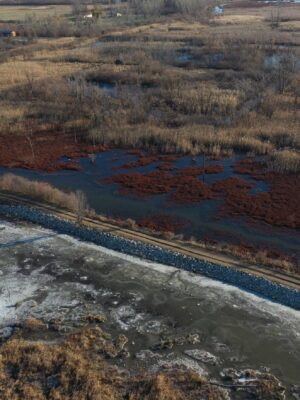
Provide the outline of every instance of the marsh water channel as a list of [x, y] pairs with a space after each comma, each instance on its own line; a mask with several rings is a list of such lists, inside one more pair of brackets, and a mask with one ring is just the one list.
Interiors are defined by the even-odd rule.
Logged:
[[[182, 219], [186, 224], [179, 229], [187, 238], [193, 236], [197, 238], [232, 243], [245, 243], [262, 247], [274, 248], [289, 254], [298, 254], [300, 247], [300, 232], [292, 229], [275, 227], [241, 217], [220, 217], [219, 212], [223, 199], [204, 200], [194, 204], [184, 204], [170, 203], [166, 194], [141, 197], [120, 193], [120, 185], [104, 183], [105, 179], [119, 173], [130, 173], [134, 172], [147, 173], [155, 170], [162, 162], [157, 160], [146, 166], [127, 169], [121, 166], [137, 160], [138, 156], [123, 150], [116, 150], [98, 153], [93, 164], [87, 157], [77, 160], [82, 170], [78, 171], [63, 170], [49, 173], [18, 168], [0, 168], [0, 174], [9, 172], [32, 179], [45, 181], [61, 189], [73, 191], [80, 189], [86, 194], [89, 207], [102, 214], [124, 219], [131, 218], [135, 220], [161, 215], [167, 215]], [[244, 179], [254, 185], [250, 192], [255, 193], [267, 191], [269, 187], [267, 182], [255, 180], [248, 175], [236, 174], [232, 167], [242, 156], [235, 156], [230, 158], [224, 159], [218, 161], [206, 159], [205, 165], [219, 165], [223, 166], [223, 172], [199, 176], [199, 180], [204, 180], [208, 185], [229, 177], [236, 177]], [[189, 155], [177, 159], [174, 163], [174, 170], [169, 173], [173, 174], [187, 166], [203, 166], [203, 156], [198, 156], [193, 160]]]
[[[28, 224], [0, 220], [0, 274], [0, 334], [3, 341], [13, 333], [15, 325], [29, 318], [37, 318], [49, 323], [60, 320], [60, 330], [32, 333], [29, 339], [51, 342], [82, 326], [86, 314], [105, 315], [108, 320], [100, 326], [112, 335], [125, 334], [128, 339], [127, 348], [127, 358], [113, 360], [121, 368], [128, 368], [133, 372], [145, 367], [149, 372], [164, 368], [178, 367], [192, 369], [219, 382], [226, 367], [242, 372], [249, 368], [275, 375], [287, 389], [288, 398], [293, 399], [292, 392], [299, 389], [292, 386], [299, 384], [300, 356], [300, 313], [230, 286], [184, 271], [124, 255]], [[167, 338], [173, 342], [173, 346], [158, 346]], [[253, 398], [241, 396], [232, 398]]]

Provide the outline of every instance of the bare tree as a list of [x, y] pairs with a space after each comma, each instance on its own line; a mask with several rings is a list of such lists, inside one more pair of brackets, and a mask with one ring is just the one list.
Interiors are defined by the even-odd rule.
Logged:
[[77, 223], [80, 224], [81, 224], [87, 208], [87, 202], [85, 194], [82, 191], [78, 190], [77, 190], [75, 194], [76, 196], [76, 200], [74, 209], [77, 219]]
[[34, 92], [34, 75], [31, 71], [27, 70], [25, 70], [24, 73], [25, 76], [28, 84], [28, 88], [31, 96], [33, 96]]
[[274, 80], [277, 84], [277, 89], [279, 93], [283, 93], [290, 84], [291, 82], [292, 76], [295, 71], [296, 64], [295, 63], [296, 58], [292, 50], [290, 50], [282, 55], [278, 52], [277, 57], [274, 68]]
[[271, 14], [271, 27], [273, 28], [277, 28], [280, 26], [281, 18], [281, 12], [282, 0], [277, 0], [276, 7], [276, 12], [273, 11], [275, 11], [272, 7]]
[[145, 16], [153, 15], [170, 14], [177, 14], [188, 15], [206, 20], [210, 15], [214, 5], [214, 2], [210, 1], [198, 0], [129, 0], [129, 5], [136, 13], [141, 14]]
[[95, 5], [93, 10], [92, 11], [93, 19], [94, 17], [95, 21], [98, 21], [99, 20], [102, 13], [102, 11], [100, 7], [96, 5]]
[[33, 144], [32, 139], [32, 130], [28, 131], [30, 132], [25, 133], [25, 136], [30, 146], [32, 155], [32, 160], [34, 166], [35, 164], [35, 156]]
[[87, 5], [82, 2], [78, 0], [75, 0], [72, 5], [72, 14], [77, 18], [81, 18], [87, 11]]

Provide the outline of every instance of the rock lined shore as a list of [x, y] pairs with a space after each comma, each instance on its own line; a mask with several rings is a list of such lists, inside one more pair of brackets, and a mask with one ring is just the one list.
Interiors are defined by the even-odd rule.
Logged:
[[108, 233], [76, 225], [75, 224], [26, 206], [16, 205], [8, 205], [2, 204], [0, 207], [0, 215], [16, 218], [39, 224], [44, 227], [55, 231], [61, 234], [65, 234], [73, 236], [81, 240], [88, 241], [115, 251], [150, 260], [151, 261], [187, 270], [188, 271], [201, 274], [207, 277], [218, 280], [224, 283], [230, 284], [277, 302], [300, 311], [300, 291], [295, 290], [269, 281], [267, 279], [236, 270], [230, 267], [222, 266], [204, 261], [152, 245], [127, 239]]

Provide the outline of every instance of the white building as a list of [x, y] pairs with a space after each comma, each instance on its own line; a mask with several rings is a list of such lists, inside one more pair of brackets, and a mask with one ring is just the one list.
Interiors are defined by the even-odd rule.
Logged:
[[216, 6], [214, 9], [214, 15], [219, 16], [219, 15], [223, 15], [224, 11], [224, 8], [221, 6]]

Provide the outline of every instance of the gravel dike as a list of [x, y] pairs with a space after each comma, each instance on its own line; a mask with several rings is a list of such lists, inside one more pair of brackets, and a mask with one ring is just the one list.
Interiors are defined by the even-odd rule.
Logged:
[[60, 234], [70, 235], [78, 239], [96, 244], [121, 253], [127, 254], [163, 264], [187, 270], [188, 271], [201, 274], [207, 277], [235, 286], [284, 305], [300, 310], [300, 291], [274, 283], [264, 278], [255, 276], [232, 268], [204, 261], [152, 245], [119, 237], [112, 234], [76, 225], [72, 223], [47, 214], [26, 206], [16, 205], [5, 205], [0, 205], [0, 215], [20, 219], [41, 225]]

